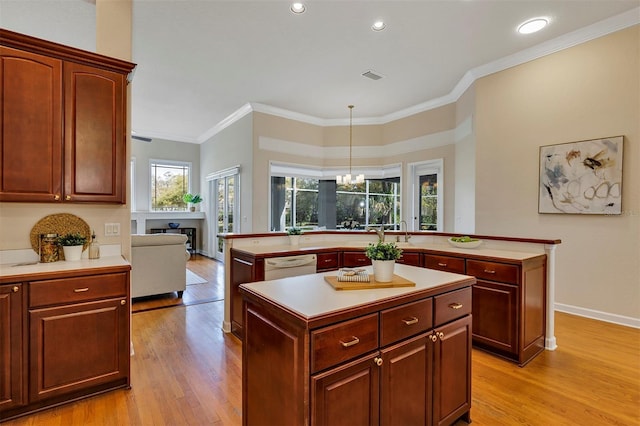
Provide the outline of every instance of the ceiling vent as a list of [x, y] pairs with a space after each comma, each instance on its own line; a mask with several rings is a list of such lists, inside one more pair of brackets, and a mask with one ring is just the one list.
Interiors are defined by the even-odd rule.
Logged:
[[379, 73], [376, 72], [371, 70], [368, 70], [363, 73], [362, 72], [362, 76], [366, 77], [373, 80], [378, 80], [384, 77], [384, 76]]

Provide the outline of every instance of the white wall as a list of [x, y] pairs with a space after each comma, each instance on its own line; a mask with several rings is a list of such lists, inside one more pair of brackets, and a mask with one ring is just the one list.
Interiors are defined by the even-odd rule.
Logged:
[[[481, 79], [476, 82], [476, 224], [478, 233], [543, 238], [561, 238], [563, 243], [557, 248], [556, 299], [561, 309], [592, 316], [610, 319], [640, 325], [640, 149], [638, 145], [640, 141], [640, 26], [632, 27]], [[539, 146], [584, 140], [624, 134], [623, 214], [618, 216], [550, 214], [538, 214], [538, 188]]]

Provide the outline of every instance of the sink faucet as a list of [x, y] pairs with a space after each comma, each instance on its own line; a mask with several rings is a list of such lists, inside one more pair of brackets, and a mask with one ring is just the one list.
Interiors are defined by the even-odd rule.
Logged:
[[376, 232], [378, 236], [379, 240], [379, 242], [384, 242], [385, 240], [384, 227], [385, 226], [381, 224], [379, 229], [371, 226], [369, 226], [365, 229], [368, 231], [370, 231], [372, 230]]
[[400, 231], [402, 231], [402, 223], [404, 223], [405, 227], [405, 229], [404, 242], [408, 242], [411, 237], [412, 236], [408, 234], [408, 226], [406, 221], [404, 220], [402, 220], [400, 224]]

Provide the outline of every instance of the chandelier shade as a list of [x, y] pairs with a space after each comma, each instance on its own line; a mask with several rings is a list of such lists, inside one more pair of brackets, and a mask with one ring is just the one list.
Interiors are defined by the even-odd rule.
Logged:
[[349, 184], [353, 185], [363, 183], [365, 179], [363, 173], [356, 176], [352, 175], [352, 112], [355, 105], [348, 105], [349, 111], [350, 118], [349, 116], [349, 172], [344, 175], [340, 175], [336, 176], [336, 183], [342, 185]]

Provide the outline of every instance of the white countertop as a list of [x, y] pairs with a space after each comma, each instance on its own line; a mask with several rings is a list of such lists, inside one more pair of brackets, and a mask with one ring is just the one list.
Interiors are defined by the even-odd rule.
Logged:
[[130, 263], [121, 256], [106, 256], [99, 259], [82, 259], [78, 261], [60, 261], [48, 263], [31, 263], [23, 265], [19, 264], [4, 264], [0, 265], [0, 278], [9, 278], [13, 276], [29, 275], [78, 270], [87, 269], [111, 267], [124, 266], [130, 266]]
[[[287, 309], [296, 313], [308, 319], [318, 316], [399, 296], [422, 290], [430, 289], [443, 285], [474, 277], [435, 270], [404, 265], [395, 264], [395, 274], [416, 283], [416, 287], [403, 287], [355, 290], [336, 290], [324, 280], [325, 275], [336, 275], [337, 271], [299, 276], [268, 281], [249, 283], [241, 285]], [[364, 268], [372, 274], [372, 266]]]
[[[496, 258], [522, 261], [540, 256], [543, 252], [529, 252], [501, 249], [486, 247], [486, 243], [477, 248], [469, 249], [459, 248], [449, 245], [429, 243], [402, 243], [396, 243], [399, 248], [409, 251], [414, 250], [431, 250], [461, 255], [475, 255]], [[364, 250], [369, 243], [361, 241], [324, 241], [320, 242], [303, 244], [296, 246], [286, 244], [278, 245], [266, 245], [264, 244], [233, 247], [254, 255], [274, 254], [295, 251], [308, 251], [321, 250], [333, 248], [353, 248], [359, 250]]]

